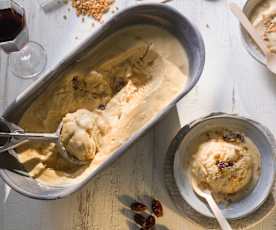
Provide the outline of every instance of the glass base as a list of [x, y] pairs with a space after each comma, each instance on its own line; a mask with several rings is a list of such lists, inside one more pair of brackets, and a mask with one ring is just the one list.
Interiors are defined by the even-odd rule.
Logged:
[[20, 78], [26, 78], [24, 79], [36, 77], [38, 75], [43, 71], [46, 66], [47, 62], [47, 57], [46, 53], [44, 49], [40, 44], [33, 42], [28, 42], [20, 51], [16, 52], [13, 52], [9, 54], [9, 68], [12, 73], [16, 76]]

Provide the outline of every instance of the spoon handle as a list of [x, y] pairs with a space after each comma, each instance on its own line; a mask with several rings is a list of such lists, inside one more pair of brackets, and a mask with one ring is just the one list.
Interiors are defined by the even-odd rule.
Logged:
[[220, 226], [222, 230], [232, 230], [232, 228], [222, 213], [220, 209], [212, 196], [213, 195], [209, 195], [205, 197], [212, 211], [216, 218], [219, 223]]
[[252, 38], [256, 43], [264, 54], [267, 57], [270, 52], [265, 43], [261, 37], [252, 24], [244, 13], [237, 4], [233, 3], [229, 3], [229, 7], [232, 12], [239, 20], [239, 21], [243, 26], [245, 30], [249, 33]]

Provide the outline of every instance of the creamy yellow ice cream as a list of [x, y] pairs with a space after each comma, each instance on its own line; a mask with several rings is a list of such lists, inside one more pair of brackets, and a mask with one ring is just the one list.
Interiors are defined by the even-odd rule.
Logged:
[[150, 26], [135, 26], [114, 34], [110, 39], [101, 43], [93, 52], [77, 62], [64, 72], [59, 80], [53, 82], [32, 104], [26, 111], [19, 124], [27, 131], [38, 132], [54, 132], [63, 118], [64, 125], [62, 136], [65, 146], [70, 154], [79, 159], [89, 159], [88, 164], [80, 167], [67, 162], [58, 153], [54, 143], [27, 143], [18, 149], [18, 158], [32, 177], [48, 185], [64, 185], [74, 183], [85, 178], [105, 161], [133, 135], [148, 123], [174, 99], [182, 92], [186, 85], [188, 72], [188, 61], [185, 51], [179, 41], [167, 31]]
[[276, 0], [265, 0], [261, 2], [257, 6], [253, 11], [251, 16], [251, 20], [254, 26], [260, 34], [271, 52], [276, 53]]
[[257, 149], [252, 142], [238, 133], [228, 135], [228, 131], [226, 135], [212, 134], [209, 138], [200, 144], [197, 151], [193, 156], [192, 171], [193, 176], [200, 185], [210, 190], [213, 194], [225, 196], [232, 195], [242, 191], [249, 187], [252, 181], [255, 181], [256, 171], [260, 164], [260, 157]]
[[78, 159], [84, 161], [93, 160], [99, 147], [100, 130], [99, 129], [97, 123], [98, 118], [97, 115], [85, 109], [79, 109], [75, 113], [71, 113], [67, 114], [63, 120], [63, 125], [61, 133], [61, 140], [67, 152]]

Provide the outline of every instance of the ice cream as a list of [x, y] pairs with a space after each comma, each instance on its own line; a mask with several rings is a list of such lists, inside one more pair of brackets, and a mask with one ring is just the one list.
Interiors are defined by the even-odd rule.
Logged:
[[135, 26], [121, 31], [104, 41], [89, 54], [66, 70], [59, 79], [52, 83], [32, 104], [26, 111], [19, 124], [27, 131], [38, 132], [54, 132], [63, 118], [64, 125], [62, 136], [65, 146], [70, 154], [76, 158], [89, 160], [89, 164], [80, 167], [66, 162], [58, 153], [54, 143], [28, 143], [17, 149], [19, 161], [24, 165], [29, 174], [40, 182], [49, 185], [64, 185], [73, 183], [83, 179], [110, 157], [121, 146], [125, 143], [139, 130], [149, 122], [176, 97], [182, 92], [186, 85], [189, 67], [186, 53], [179, 41], [169, 33], [161, 29], [151, 26]]
[[253, 11], [251, 15], [251, 20], [254, 26], [260, 34], [267, 45], [267, 46], [271, 52], [276, 53], [276, 0], [263, 0], [265, 1], [261, 1]]
[[244, 137], [242, 134], [229, 131], [223, 131], [223, 133], [208, 133], [209, 138], [201, 143], [193, 157], [192, 172], [193, 177], [195, 178], [200, 185], [210, 190], [217, 197], [228, 199], [231, 195], [236, 195], [240, 192], [244, 191], [251, 186], [253, 181], [256, 182], [260, 165], [260, 158], [259, 153], [256, 147], [249, 139]]
[[97, 124], [97, 115], [85, 109], [81, 109], [73, 113], [68, 113], [63, 120], [63, 125], [61, 133], [61, 140], [67, 152], [78, 159], [84, 161], [93, 160], [99, 147], [100, 131]]

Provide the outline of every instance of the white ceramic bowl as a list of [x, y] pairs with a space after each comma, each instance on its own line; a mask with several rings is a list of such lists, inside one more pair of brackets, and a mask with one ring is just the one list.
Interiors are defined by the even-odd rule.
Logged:
[[209, 130], [220, 128], [226, 128], [239, 131], [243, 133], [255, 143], [261, 155], [261, 172], [259, 180], [254, 188], [240, 200], [233, 202], [226, 206], [224, 205], [219, 205], [223, 213], [227, 219], [238, 219], [248, 215], [259, 208], [264, 202], [270, 193], [274, 182], [275, 172], [275, 156], [276, 150], [275, 139], [269, 130], [258, 123], [249, 119], [234, 115], [222, 114], [213, 114], [209, 116], [198, 120], [181, 129], [179, 132], [182, 132], [181, 139], [179, 137], [171, 142], [179, 146], [178, 147], [175, 154], [174, 165], [174, 176], [176, 184], [181, 195], [188, 204], [195, 210], [205, 216], [209, 217], [213, 217], [213, 216], [206, 202], [199, 198], [194, 192], [189, 179], [190, 171], [189, 163], [190, 164], [193, 153], [190, 148], [200, 135]]

